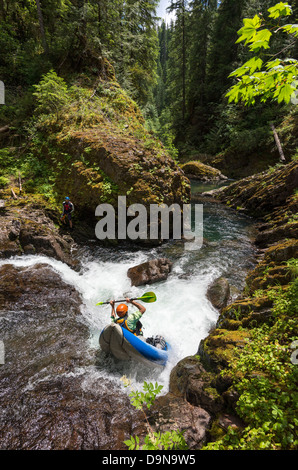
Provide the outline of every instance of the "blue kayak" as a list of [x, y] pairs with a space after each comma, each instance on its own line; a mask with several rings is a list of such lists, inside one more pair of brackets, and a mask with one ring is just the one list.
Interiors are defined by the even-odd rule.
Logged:
[[113, 356], [121, 360], [126, 360], [133, 359], [150, 365], [154, 364], [158, 365], [165, 366], [167, 362], [170, 347], [166, 342], [163, 350], [146, 342], [145, 338], [137, 336], [125, 329], [115, 323], [111, 323], [104, 328], [101, 333], [99, 339], [99, 343], [102, 350], [106, 352], [112, 353]]

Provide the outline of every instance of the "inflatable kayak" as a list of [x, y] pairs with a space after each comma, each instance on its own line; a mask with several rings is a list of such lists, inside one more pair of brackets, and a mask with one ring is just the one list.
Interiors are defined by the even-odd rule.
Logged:
[[147, 339], [136, 336], [132, 333], [118, 325], [114, 323], [111, 323], [104, 328], [101, 333], [99, 339], [99, 343], [102, 350], [108, 353], [112, 353], [115, 358], [122, 360], [134, 359], [150, 365], [155, 364], [165, 366], [168, 358], [169, 346], [165, 341], [163, 350], [146, 342]]

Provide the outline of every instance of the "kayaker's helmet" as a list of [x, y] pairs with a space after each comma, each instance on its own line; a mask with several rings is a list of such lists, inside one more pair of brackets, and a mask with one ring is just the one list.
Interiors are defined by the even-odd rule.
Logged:
[[71, 199], [69, 197], [65, 197], [65, 200], [69, 201]]
[[117, 307], [116, 311], [118, 316], [120, 317], [124, 317], [126, 314], [128, 310], [128, 308], [126, 304], [121, 304]]

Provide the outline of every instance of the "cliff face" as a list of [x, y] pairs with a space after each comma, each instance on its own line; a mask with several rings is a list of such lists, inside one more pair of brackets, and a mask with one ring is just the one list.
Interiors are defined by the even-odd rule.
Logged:
[[138, 107], [119, 86], [115, 80], [99, 81], [93, 90], [85, 84], [78, 84], [68, 88], [64, 102], [57, 112], [45, 113], [38, 114], [35, 130], [38, 137], [33, 149], [36, 155], [48, 164], [57, 198], [64, 198], [66, 194], [71, 198], [80, 216], [92, 216], [98, 204], [106, 202], [116, 205], [118, 195], [127, 196], [127, 204], [140, 203], [146, 205], [157, 203], [171, 204], [175, 203], [182, 204], [190, 201], [190, 184], [183, 172], [167, 152], [161, 143], [153, 135], [146, 131], [143, 118]]
[[94, 211], [95, 207], [102, 202], [115, 203], [118, 195], [126, 196], [129, 204], [140, 203], [146, 205], [160, 203], [170, 204], [175, 203], [182, 204], [189, 201], [190, 193], [190, 187], [187, 179], [179, 168], [163, 149], [156, 150], [153, 143], [151, 148], [146, 148], [142, 140], [124, 136], [106, 135], [103, 131], [89, 129], [82, 131], [77, 131], [65, 145], [58, 143], [57, 150], [65, 151], [73, 156], [67, 165], [63, 165], [62, 170], [56, 177], [56, 187], [61, 196], [68, 193], [80, 210]]

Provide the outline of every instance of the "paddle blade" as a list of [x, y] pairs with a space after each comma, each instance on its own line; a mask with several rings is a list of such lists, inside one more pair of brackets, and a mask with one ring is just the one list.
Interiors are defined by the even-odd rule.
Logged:
[[143, 295], [143, 296], [137, 299], [140, 300], [141, 300], [146, 303], [151, 303], [156, 301], [157, 300], [156, 296], [154, 292], [148, 292], [144, 294]]
[[100, 302], [96, 303], [96, 306], [99, 306], [104, 304], [106, 302]]

